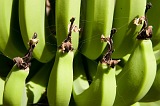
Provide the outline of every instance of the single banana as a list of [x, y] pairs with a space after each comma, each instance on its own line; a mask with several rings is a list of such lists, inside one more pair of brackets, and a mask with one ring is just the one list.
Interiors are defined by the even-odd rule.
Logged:
[[3, 94], [4, 90], [5, 78], [1, 77], [0, 78], [0, 105], [3, 105]]
[[46, 88], [48, 83], [50, 72], [52, 68], [53, 64], [53, 60], [48, 63], [46, 63], [38, 70], [33, 70], [35, 71], [39, 71], [29, 80], [30, 81], [26, 83], [26, 91], [28, 99], [28, 105], [30, 105], [38, 103], [40, 99], [41, 99], [43, 95], [46, 91]]
[[160, 77], [159, 79], [160, 75], [160, 62], [158, 65], [157, 63], [157, 68], [156, 77], [152, 86], [145, 96], [139, 101], [142, 102], [152, 102], [160, 100], [160, 88], [159, 90], [160, 84]]
[[[74, 17], [76, 19], [74, 23], [75, 23], [75, 26], [72, 27], [77, 27], [78, 29], [79, 25], [80, 17], [80, 12], [81, 0], [55, 0], [55, 15], [56, 31], [57, 45], [60, 45], [62, 42], [66, 37], [68, 33], [68, 19], [69, 21], [71, 17]], [[73, 32], [72, 35], [72, 40], [73, 38], [72, 42], [74, 50], [75, 53], [78, 47], [79, 41], [79, 33], [75, 32]]]
[[160, 23], [159, 16], [160, 18], [160, 14], [158, 14], [160, 9], [159, 4], [160, 6], [160, 2], [159, 2], [156, 0], [147, 0], [148, 3], [149, 1], [152, 5], [152, 8], [149, 10], [147, 14], [149, 14], [147, 16], [149, 25], [152, 25], [153, 27], [153, 35], [154, 35], [151, 40], [152, 40], [153, 44], [153, 49], [156, 50], [160, 49], [160, 36], [159, 38], [160, 32], [160, 25], [157, 23]]
[[35, 33], [36, 32], [40, 41], [39, 43], [33, 52], [33, 56], [38, 60], [43, 63], [45, 63], [51, 60], [55, 55], [57, 46], [56, 47], [56, 42], [54, 37], [49, 30], [46, 16], [45, 11], [45, 0], [20, 0], [19, 3], [19, 11], [20, 27], [22, 35], [22, 37], [26, 47], [28, 48], [28, 46], [26, 42], [28, 42], [29, 39], [32, 38], [33, 33]]
[[109, 44], [108, 50], [106, 54], [103, 57], [99, 63], [98, 62], [97, 71], [95, 77], [89, 87], [84, 90], [82, 91], [84, 92], [78, 92], [77, 88], [78, 84], [78, 83], [73, 84], [73, 95], [75, 102], [77, 106], [112, 106], [114, 102], [116, 94], [116, 87], [115, 68], [116, 70], [115, 66], [119, 61], [111, 59], [111, 55], [113, 51], [112, 45], [112, 41], [111, 37], [107, 39], [107, 41]]
[[152, 43], [150, 39], [146, 40], [139, 40], [137, 41], [139, 44], [134, 50], [131, 54], [127, 62], [121, 72], [117, 77], [117, 89], [116, 98], [113, 106], [128, 106], [136, 102], [137, 102], [144, 97], [149, 90], [152, 85], [156, 75], [156, 61], [152, 47]]
[[119, 1], [121, 0], [116, 0], [114, 15], [113, 26], [115, 28], [117, 28], [117, 32], [113, 38], [113, 46], [115, 50], [112, 56], [114, 58], [118, 58], [118, 59], [123, 57], [129, 53], [131, 53], [131, 52], [134, 47], [136, 43], [136, 37], [138, 33], [142, 26], [142, 25], [137, 26], [135, 25], [134, 24], [134, 19], [139, 17], [144, 16], [144, 14], [146, 7], [146, 0], [127, 0]]
[[25, 99], [28, 99], [24, 97], [26, 97], [25, 94], [26, 94], [25, 87], [25, 82], [27, 75], [28, 77], [29, 72], [29, 68], [23, 69], [18, 68], [17, 65], [18, 64], [15, 64], [8, 75], [6, 79], [4, 88], [3, 97], [3, 106], [26, 106], [27, 104], [27, 100]]
[[101, 42], [101, 38], [100, 40], [101, 35], [103, 35], [106, 37], [110, 35], [110, 31], [112, 27], [113, 14], [114, 12], [115, 0], [87, 0], [86, 3], [86, 7], [83, 7], [87, 10], [85, 10], [86, 16], [84, 26], [82, 30], [83, 31], [81, 37], [80, 45], [79, 46], [80, 52], [88, 58], [92, 60], [94, 60], [98, 58], [102, 53], [106, 45], [106, 43], [105, 42]]
[[73, 62], [74, 54], [72, 44], [72, 37], [73, 25], [75, 19], [73, 17], [70, 21], [71, 23], [69, 28], [69, 32], [67, 37], [58, 48], [57, 52], [56, 53], [55, 61], [51, 72], [50, 75], [48, 83], [47, 91], [47, 95], [48, 101], [50, 106], [68, 106], [70, 101], [72, 91], [73, 77]]
[[[30, 65], [31, 65], [30, 61], [32, 57], [33, 50], [38, 42], [37, 36], [34, 35], [30, 41], [29, 39], [29, 47], [28, 51], [25, 56], [21, 58], [19, 57], [15, 57], [13, 60], [15, 63], [11, 70], [7, 76], [5, 82], [3, 96], [3, 106], [26, 106], [27, 104], [27, 97], [26, 93], [25, 86], [26, 79], [29, 73]], [[18, 94], [17, 92], [18, 90]]]
[[[75, 90], [74, 93], [74, 99], [76, 103], [77, 106], [112, 106], [114, 102], [116, 93], [116, 83], [115, 72], [115, 68], [110, 68], [106, 63], [102, 63], [100, 61], [97, 67], [97, 72], [93, 81], [88, 88], [81, 93], [80, 93]], [[74, 86], [76, 87], [77, 85], [75, 84]]]
[[27, 52], [27, 50], [24, 45], [21, 35], [20, 29], [19, 26], [18, 9], [18, 4], [19, 0], [0, 0], [0, 50], [3, 54], [11, 59], [17, 56], [23, 56], [23, 54]]

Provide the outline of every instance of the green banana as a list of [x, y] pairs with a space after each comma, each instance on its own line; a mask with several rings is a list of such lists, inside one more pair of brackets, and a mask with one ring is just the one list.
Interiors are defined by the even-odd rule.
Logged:
[[160, 30], [160, 25], [158, 23], [160, 22], [159, 18], [160, 14], [158, 14], [160, 9], [159, 4], [160, 6], [160, 2], [156, 0], [148, 0], [146, 1], [152, 3], [152, 9], [149, 11], [148, 11], [147, 15], [148, 13], [147, 17], [148, 19], [148, 23], [153, 26], [153, 33], [154, 35], [151, 39], [153, 43], [153, 49], [156, 50], [160, 49], [160, 36], [159, 38]]
[[3, 105], [3, 94], [4, 90], [5, 78], [1, 77], [0, 78], [0, 105]]
[[27, 105], [27, 101], [26, 98], [27, 100], [25, 93], [26, 95], [25, 86], [25, 82], [27, 75], [28, 77], [29, 72], [29, 68], [23, 69], [18, 68], [17, 65], [18, 64], [15, 64], [8, 75], [6, 79], [4, 88], [3, 97], [3, 106], [25, 106]]
[[136, 37], [138, 33], [142, 26], [143, 25], [137, 25], [139, 26], [134, 25], [134, 19], [139, 17], [144, 16], [144, 14], [146, 6], [146, 0], [127, 0], [119, 1], [121, 0], [116, 0], [114, 15], [113, 26], [115, 28], [117, 28], [117, 32], [113, 38], [113, 46], [115, 50], [112, 56], [114, 58], [118, 58], [118, 59], [123, 57], [129, 53], [131, 53], [131, 52], [136, 44]]
[[[13, 60], [15, 63], [11, 70], [7, 76], [5, 82], [3, 96], [3, 106], [26, 106], [27, 104], [27, 98], [25, 86], [26, 79], [29, 73], [30, 65], [31, 65], [30, 61], [32, 57], [33, 50], [36, 46], [37, 42], [38, 44], [38, 39], [35, 39], [38, 37], [35, 35], [34, 34], [31, 40], [29, 40], [29, 47], [28, 51], [25, 56], [21, 58], [19, 57], [15, 57]], [[17, 92], [18, 90], [18, 94]]]
[[[71, 17], [73, 17], [77, 20], [75, 20], [75, 25], [73, 27], [77, 28], [79, 27], [80, 15], [80, 10], [81, 0], [55, 0], [55, 17], [56, 27], [56, 31], [57, 45], [60, 45], [64, 39], [65, 39], [67, 34], [68, 34], [68, 19], [69, 21]], [[74, 52], [76, 52], [78, 47], [79, 41], [79, 33], [75, 32], [73, 32], [72, 35], [72, 40], [73, 38], [72, 42], [74, 50]]]
[[18, 4], [19, 0], [0, 0], [0, 50], [3, 54], [11, 59], [17, 56], [23, 56], [24, 52], [25, 54], [27, 50], [25, 47], [22, 39], [20, 30], [19, 26], [18, 9]]
[[74, 91], [74, 98], [77, 106], [112, 106], [115, 98], [116, 92], [116, 83], [115, 72], [115, 68], [111, 68], [107, 65], [104, 63], [99, 62], [98, 66], [97, 67], [97, 72], [95, 76], [95, 78], [92, 82], [88, 89], [85, 90], [81, 93], [76, 92], [78, 91]]
[[159, 86], [160, 88], [160, 82], [159, 78], [160, 74], [160, 62], [158, 65], [157, 63], [157, 68], [156, 77], [152, 86], [145, 96], [139, 101], [142, 102], [153, 102], [159, 100], [160, 100], [160, 91]]
[[101, 42], [101, 38], [100, 40], [101, 35], [103, 35], [106, 37], [108, 37], [110, 35], [110, 31], [112, 27], [112, 23], [114, 10], [115, 0], [87, 0], [85, 5], [86, 5], [85, 9], [86, 15], [84, 26], [82, 30], [83, 31], [82, 34], [80, 43], [79, 48], [80, 52], [88, 58], [92, 60], [94, 60], [98, 58], [102, 53], [106, 45], [106, 43], [105, 42]]
[[116, 69], [115, 66], [119, 61], [111, 59], [111, 55], [113, 51], [112, 44], [113, 43], [111, 38], [112, 36], [111, 34], [110, 38], [107, 39], [109, 44], [107, 53], [106, 53], [98, 64], [97, 69], [97, 71], [95, 77], [90, 85], [87, 89], [83, 90], [83, 92], [78, 92], [78, 88], [76, 88], [78, 85], [78, 83], [75, 83], [73, 86], [73, 95], [75, 102], [77, 106], [112, 106], [114, 102], [116, 94], [116, 81], [115, 74], [116, 76], [115, 69]]
[[46, 63], [38, 70], [33, 70], [35, 71], [39, 71], [29, 80], [30, 81], [26, 83], [26, 91], [28, 99], [28, 105], [30, 105], [38, 103], [40, 99], [41, 99], [43, 94], [45, 93], [49, 77], [51, 69], [53, 64], [53, 60], [48, 63]]
[[73, 25], [75, 19], [73, 17], [70, 21], [71, 23], [69, 28], [69, 32], [67, 37], [58, 48], [57, 52], [56, 53], [55, 61], [51, 72], [50, 75], [48, 83], [47, 92], [47, 96], [49, 104], [49, 105], [54, 106], [68, 106], [71, 96], [72, 91], [73, 77], [73, 66], [72, 66], [74, 55], [72, 44], [72, 37]]
[[19, 13], [20, 27], [22, 35], [22, 37], [26, 47], [28, 47], [29, 46], [25, 43], [32, 37], [33, 33], [37, 32], [35, 33], [38, 35], [38, 39], [41, 41], [39, 43], [33, 52], [33, 56], [39, 61], [43, 63], [45, 63], [51, 60], [55, 55], [57, 46], [56, 47], [56, 42], [54, 36], [53, 37], [48, 27], [47, 18], [46, 14], [45, 13], [45, 0], [20, 0], [19, 3]]
[[137, 102], [145, 96], [145, 95], [149, 90], [152, 85], [156, 75], [156, 61], [152, 47], [152, 43], [150, 39], [146, 40], [139, 40], [137, 41], [139, 44], [134, 50], [131, 54], [127, 62], [121, 72], [117, 77], [117, 89], [116, 98], [113, 106], [128, 106], [136, 102]]

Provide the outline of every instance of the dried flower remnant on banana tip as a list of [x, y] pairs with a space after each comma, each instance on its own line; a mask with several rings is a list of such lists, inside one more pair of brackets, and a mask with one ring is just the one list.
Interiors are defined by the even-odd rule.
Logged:
[[105, 53], [101, 61], [102, 63], [106, 63], [108, 65], [112, 68], [115, 68], [113, 67], [121, 61], [119, 60], [113, 60], [111, 57], [112, 53], [114, 52], [113, 45], [113, 39], [112, 41], [113, 36], [116, 32], [117, 31], [116, 28], [113, 28], [111, 31], [110, 36], [109, 37], [105, 37], [104, 35], [101, 36], [101, 40], [108, 43], [108, 49], [106, 53], [106, 55]]
[[69, 28], [68, 32], [68, 36], [67, 37], [62, 43], [59, 47], [59, 51], [62, 51], [63, 53], [71, 51], [73, 51], [74, 47], [73, 49], [72, 40], [72, 35], [71, 37], [72, 31], [77, 32], [81, 31], [80, 30], [77, 26], [73, 24], [75, 20], [75, 19], [73, 16], [70, 20], [70, 24], [68, 30]]
[[30, 67], [31, 64], [30, 61], [32, 57], [33, 50], [36, 46], [39, 40], [35, 38], [37, 38], [37, 33], [34, 33], [34, 34], [31, 40], [30, 39], [28, 43], [29, 47], [28, 52], [26, 53], [24, 57], [20, 58], [22, 57], [16, 57], [13, 59], [14, 63], [17, 63], [15, 64], [19, 67], [17, 68], [24, 69], [28, 69], [26, 68]]
[[148, 22], [147, 15], [146, 14], [148, 10], [152, 7], [152, 4], [151, 3], [147, 3], [145, 12], [145, 16], [143, 16], [139, 18], [135, 18], [134, 23], [135, 25], [139, 25], [143, 24], [143, 25], [139, 33], [138, 34], [137, 39], [141, 40], [139, 39], [143, 40], [146, 39], [150, 39], [152, 36], [152, 29], [153, 27], [152, 26], [148, 26]]

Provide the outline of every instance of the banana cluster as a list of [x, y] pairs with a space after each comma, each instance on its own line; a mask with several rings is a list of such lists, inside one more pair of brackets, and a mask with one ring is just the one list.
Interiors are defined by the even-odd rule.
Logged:
[[160, 53], [160, 29], [159, 31], [160, 23], [159, 17], [160, 2], [155, 0], [72, 0], [0, 0], [0, 105], [7, 106], [28, 106], [35, 105], [39, 106], [43, 105], [56, 106], [139, 106], [160, 105]]

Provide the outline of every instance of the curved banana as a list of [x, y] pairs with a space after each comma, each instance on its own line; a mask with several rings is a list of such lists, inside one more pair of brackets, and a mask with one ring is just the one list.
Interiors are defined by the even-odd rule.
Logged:
[[[3, 106], [26, 106], [27, 104], [27, 98], [25, 86], [26, 79], [29, 73], [29, 68], [31, 64], [30, 61], [32, 57], [33, 50], [36, 46], [36, 45], [38, 42], [37, 36], [33, 35], [32, 39], [28, 41], [29, 47], [28, 51], [25, 56], [21, 58], [19, 57], [15, 57], [13, 60], [15, 63], [11, 70], [7, 76], [5, 82], [3, 96]], [[18, 90], [18, 94], [17, 92]]]
[[0, 76], [0, 105], [3, 105], [3, 94], [4, 90], [5, 78], [4, 78]]
[[[21, 68], [17, 67], [17, 64], [15, 64], [8, 75], [6, 79], [4, 88], [3, 97], [3, 106], [25, 106], [27, 105], [27, 101], [25, 87], [25, 82], [27, 75], [28, 77], [29, 72], [29, 68], [23, 69], [19, 69]], [[18, 94], [17, 92], [18, 90]]]
[[160, 74], [160, 63], [158, 64], [157, 65], [157, 69], [156, 76], [154, 82], [152, 86], [148, 92], [140, 101], [141, 102], [152, 102], [160, 100], [160, 88], [159, 90], [160, 84], [160, 78], [159, 80]]
[[30, 81], [26, 83], [26, 90], [28, 101], [28, 105], [38, 103], [39, 100], [41, 99], [43, 94], [45, 93], [48, 82], [51, 69], [52, 69], [53, 61], [48, 62], [50, 63], [46, 63], [38, 70], [33, 70], [35, 71], [39, 71], [29, 80]]
[[152, 47], [152, 43], [150, 39], [146, 40], [139, 40], [137, 41], [139, 44], [134, 50], [131, 54], [128, 61], [127, 62], [121, 72], [117, 77], [117, 89], [116, 98], [113, 106], [128, 106], [138, 101], [144, 97], [149, 90], [152, 85], [156, 75], [156, 61]]
[[158, 14], [160, 9], [159, 4], [160, 6], [160, 2], [159, 2], [156, 0], [147, 0], [148, 3], [149, 1], [152, 5], [152, 8], [149, 10], [147, 14], [149, 14], [147, 16], [149, 25], [152, 25], [153, 27], [153, 35], [154, 35], [151, 40], [152, 40], [153, 44], [153, 49], [156, 50], [160, 49], [160, 36], [159, 38], [160, 32], [160, 25], [156, 23], [160, 23], [159, 16], [160, 18], [160, 14]]
[[51, 72], [50, 75], [48, 83], [47, 92], [47, 96], [49, 104], [49, 105], [54, 106], [68, 106], [70, 101], [72, 91], [73, 77], [73, 62], [74, 54], [72, 44], [72, 35], [74, 19], [73, 17], [70, 21], [71, 23], [69, 28], [69, 32], [67, 37], [62, 43], [59, 47], [56, 53], [55, 61]]
[[[74, 91], [74, 92], [73, 96], [77, 106], [111, 106], [113, 105], [116, 93], [116, 83], [115, 72], [115, 68], [112, 68], [107, 65], [104, 63], [99, 62], [97, 69], [97, 74], [96, 72], [95, 78], [92, 82], [88, 89], [85, 90], [81, 93]], [[74, 86], [76, 87], [75, 84]]]
[[3, 54], [11, 59], [17, 56], [23, 56], [27, 51], [27, 49], [25, 47], [22, 39], [20, 30], [19, 25], [18, 10], [17, 6], [18, 8], [18, 2], [20, 1], [16, 0], [0, 0], [0, 50]]
[[88, 58], [92, 60], [94, 60], [98, 58], [102, 53], [105, 47], [106, 47], [106, 43], [105, 42], [101, 42], [101, 38], [100, 40], [101, 35], [105, 35], [103, 36], [107, 37], [111, 34], [110, 33], [112, 27], [112, 23], [114, 10], [115, 0], [87, 0], [86, 3], [86, 15], [85, 13], [86, 17], [85, 20], [86, 20], [84, 24], [84, 28], [81, 30], [83, 31], [82, 34], [80, 44], [79, 46], [80, 52]]
[[49, 61], [55, 56], [56, 50], [57, 49], [56, 42], [54, 37], [49, 30], [45, 13], [45, 0], [32, 0], [34, 1], [28, 0], [20, 0], [19, 3], [19, 11], [20, 27], [22, 35], [22, 37], [26, 47], [28, 48], [28, 46], [26, 42], [28, 42], [29, 39], [32, 38], [33, 33], [35, 33], [36, 32], [40, 41], [39, 43], [33, 52], [33, 56], [38, 60], [43, 63], [45, 63]]
[[113, 26], [115, 28], [117, 28], [117, 32], [113, 38], [113, 46], [115, 50], [112, 56], [114, 58], [121, 58], [131, 52], [135, 45], [136, 41], [136, 37], [138, 33], [142, 26], [142, 25], [137, 26], [135, 25], [134, 24], [134, 19], [139, 17], [144, 16], [145, 11], [146, 7], [146, 0], [120, 0], [116, 0], [114, 15]]
[[115, 70], [115, 66], [119, 61], [111, 59], [111, 55], [113, 51], [112, 45], [112, 41], [111, 37], [107, 39], [109, 44], [109, 47], [107, 52], [103, 57], [99, 63], [98, 62], [97, 71], [95, 77], [90, 85], [87, 89], [83, 90], [83, 92], [78, 92], [77, 88], [76, 88], [78, 85], [76, 82], [73, 86], [73, 95], [75, 102], [77, 106], [112, 106], [114, 102], [116, 94], [116, 80], [115, 75], [116, 77]]
[[[56, 31], [57, 45], [61, 45], [61, 44], [66, 37], [68, 33], [68, 23], [69, 25], [68, 19], [69, 21], [71, 17], [74, 17], [76, 19], [74, 23], [75, 23], [75, 26], [72, 27], [79, 27], [80, 16], [80, 12], [81, 0], [55, 0], [55, 15]], [[75, 32], [73, 32], [72, 35], [72, 40], [73, 38], [72, 42], [74, 50], [74, 52], [76, 52], [78, 47], [79, 41], [79, 33]]]

